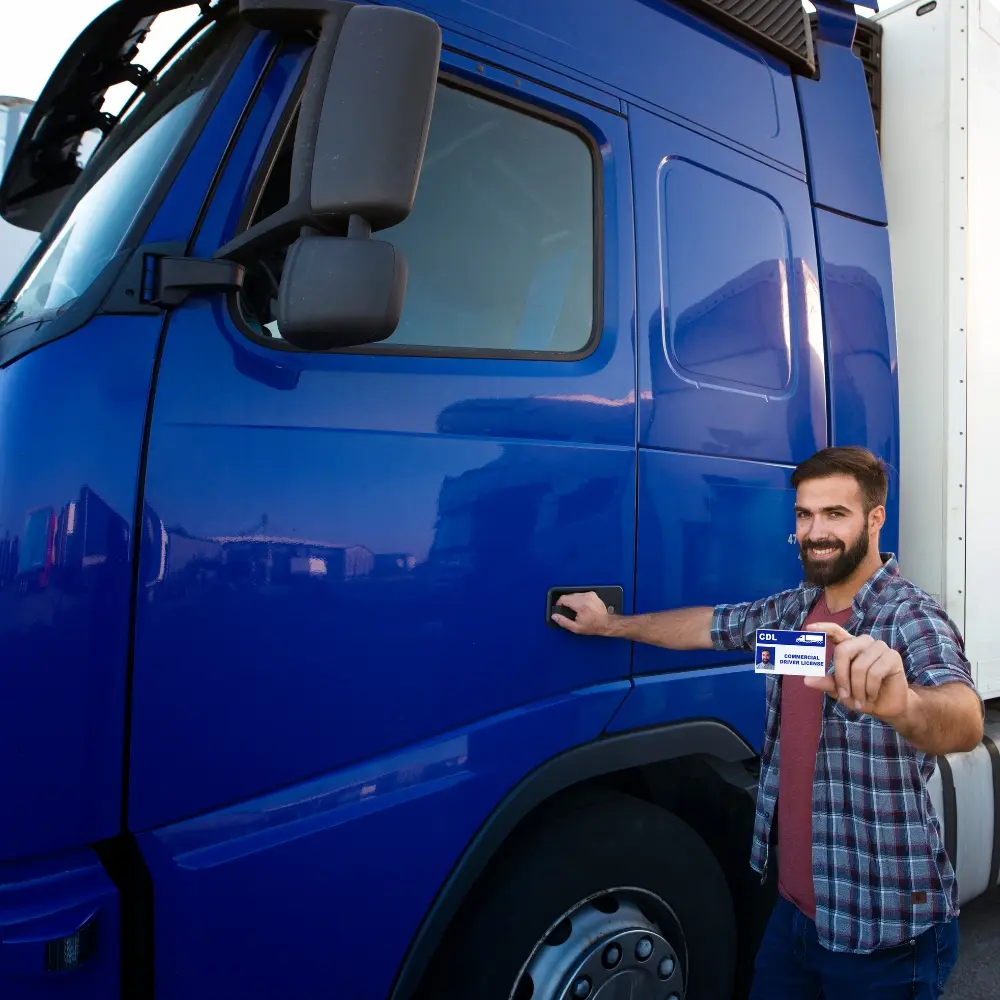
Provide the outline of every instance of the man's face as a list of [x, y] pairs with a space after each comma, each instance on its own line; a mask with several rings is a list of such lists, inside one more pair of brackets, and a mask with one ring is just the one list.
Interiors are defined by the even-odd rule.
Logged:
[[871, 539], [883, 522], [882, 507], [865, 516], [860, 485], [852, 476], [838, 475], [825, 478], [806, 481], [798, 487], [796, 499], [796, 533], [806, 580], [811, 584], [824, 587], [836, 585], [849, 577], [868, 555]]
[[762, 663], [766, 664], [770, 663], [770, 652], [767, 650], [762, 650], [761, 657]]

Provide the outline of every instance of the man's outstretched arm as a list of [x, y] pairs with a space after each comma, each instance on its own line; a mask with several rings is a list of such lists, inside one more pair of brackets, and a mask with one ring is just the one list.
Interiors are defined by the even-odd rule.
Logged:
[[553, 621], [568, 631], [582, 635], [593, 635], [624, 639], [677, 650], [712, 649], [712, 607], [696, 607], [631, 616], [609, 614], [605, 605], [595, 593], [563, 595], [556, 603], [576, 611], [576, 620], [571, 620], [562, 614], [553, 614]]

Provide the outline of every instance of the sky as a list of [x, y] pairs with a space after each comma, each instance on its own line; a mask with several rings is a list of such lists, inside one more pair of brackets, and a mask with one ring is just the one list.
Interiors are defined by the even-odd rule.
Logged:
[[[63, 54], [83, 29], [109, 4], [109, 0], [33, 0], [16, 5], [8, 0], [0, 18], [0, 95], [35, 99]], [[171, 37], [176, 37], [176, 22], [190, 23], [190, 14], [182, 11], [161, 17], [153, 31], [162, 38], [169, 34], [172, 18], [174, 30]], [[161, 51], [152, 34], [146, 46]], [[146, 65], [153, 61], [146, 57]], [[893, 6], [888, 1], [883, 7]]]
[[[47, 80], [68, 48], [93, 19], [111, 4], [110, 0], [32, 0], [16, 5], [12, 2], [3, 2], [0, 17], [0, 95], [36, 99]], [[163, 42], [169, 43], [197, 16], [197, 6], [160, 16], [141, 52], [140, 62], [150, 67], [164, 50]]]
[[4, 4], [0, 34], [0, 95], [35, 99], [61, 56], [85, 26], [108, 5], [107, 0], [35, 0], [31, 3]]

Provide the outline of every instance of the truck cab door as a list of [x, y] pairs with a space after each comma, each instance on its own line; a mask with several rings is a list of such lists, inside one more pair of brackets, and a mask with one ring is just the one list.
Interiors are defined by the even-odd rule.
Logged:
[[[288, 802], [313, 796], [306, 779], [353, 785], [366, 767], [399, 773], [401, 802], [421, 802], [402, 788], [413, 780], [465, 784], [446, 824], [427, 815], [437, 832], [392, 890], [393, 926], [382, 930], [379, 959], [341, 967], [341, 994], [382, 996], [424, 910], [499, 792], [462, 775], [481, 734], [511, 733], [504, 760], [478, 758], [477, 773], [508, 775], [599, 734], [629, 690], [629, 644], [584, 642], [547, 623], [546, 596], [552, 586], [619, 585], [630, 607], [634, 566], [635, 462], [634, 286], [628, 134], [618, 101], [598, 93], [577, 99], [573, 81], [542, 83], [502, 69], [506, 57], [483, 46], [472, 59], [447, 37], [415, 209], [405, 222], [380, 234], [407, 254], [409, 276], [401, 321], [390, 340], [370, 347], [308, 352], [285, 342], [272, 312], [284, 254], [248, 261], [242, 293], [193, 296], [172, 313], [160, 362], [147, 456], [132, 709], [129, 821], [151, 862], [159, 945], [179, 960], [158, 984], [158, 996], [189, 996], [194, 986], [231, 993], [313, 993], [326, 961], [310, 944], [335, 933], [346, 950], [371, 948], [361, 921], [347, 927], [337, 914], [374, 905], [369, 866], [408, 858], [416, 840], [362, 853], [360, 840], [374, 846], [384, 813], [360, 814], [289, 847], [276, 827], [250, 856], [228, 839], [230, 803], [244, 817], [274, 812], [270, 792]], [[192, 256], [206, 260], [248, 225], [280, 212], [287, 202], [297, 99], [282, 65], [249, 107], [193, 246]], [[372, 762], [433, 737], [448, 743], [447, 763], [416, 749], [404, 765]], [[337, 896], [336, 913], [288, 902], [313, 898], [323, 885]], [[257, 955], [250, 965], [226, 961], [229, 945]], [[227, 845], [204, 849], [206, 832], [223, 835]], [[292, 860], [320, 851], [320, 867]]]
[[[816, 244], [807, 182], [788, 169], [750, 157], [733, 143], [714, 141], [650, 111], [630, 108], [636, 205], [640, 319], [639, 509], [636, 611], [754, 600], [797, 585], [801, 578], [789, 475], [796, 464], [827, 444], [825, 345], [821, 316]], [[732, 725], [751, 746], [759, 746], [763, 722], [764, 686], [742, 654], [676, 652], [637, 645], [635, 653], [636, 690], [614, 724], [624, 728], [708, 715]], [[797, 119], [785, 120], [796, 107], [790, 74], [770, 68], [748, 49], [748, 70], [771, 75], [781, 94], [781, 134], [799, 134]], [[778, 131], [777, 118], [762, 126], [762, 136]]]

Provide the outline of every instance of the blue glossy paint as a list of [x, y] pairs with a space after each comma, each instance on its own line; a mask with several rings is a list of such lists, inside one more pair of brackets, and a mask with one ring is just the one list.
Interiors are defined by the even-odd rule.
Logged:
[[606, 729], [608, 733], [628, 732], [675, 721], [709, 719], [723, 723], [739, 734], [750, 747], [759, 752], [762, 744], [765, 709], [765, 681], [754, 672], [753, 665], [741, 664], [709, 669], [701, 669], [637, 677], [632, 690]]
[[[132, 531], [137, 505], [139, 464], [154, 356], [163, 324], [160, 316], [95, 318], [82, 329], [27, 356], [0, 373], [0, 425], [15, 447], [0, 447], [0, 662], [0, 761], [31, 761], [31, 767], [0, 768], [0, 795], [20, 817], [18, 823], [0, 825], [0, 858], [55, 851], [112, 837], [121, 829], [126, 671], [131, 639]], [[273, 38], [257, 36], [146, 233], [146, 241], [187, 240], [226, 145], [273, 47]]]
[[155, 921], [157, 953], [171, 957], [157, 964], [157, 1000], [182, 1000], [194, 996], [306, 996], [328, 986], [341, 997], [386, 997], [413, 934], [454, 863], [497, 802], [530, 771], [563, 748], [596, 739], [619, 706], [630, 685], [625, 681], [574, 692], [453, 731], [393, 754], [138, 838], [157, 888]]
[[640, 446], [787, 464], [800, 461], [826, 443], [826, 413], [823, 347], [814, 238], [806, 184], [638, 108], [630, 109], [636, 215], [639, 322]]
[[[7, 1000], [105, 1000], [119, 995], [120, 966], [119, 915], [117, 891], [92, 850], [80, 850], [13, 863], [0, 863], [0, 994]], [[97, 945], [90, 958], [76, 969], [56, 973], [46, 971], [46, 944], [69, 937], [93, 920], [97, 926]]]
[[[797, 585], [802, 580], [798, 547], [790, 542], [795, 530], [789, 468], [758, 463], [645, 450], [640, 450], [636, 602], [637, 614], [671, 608], [755, 600]], [[746, 658], [737, 653], [671, 651], [637, 644], [634, 651], [634, 673], [645, 674], [742, 661]]]
[[98, 319], [73, 335], [43, 347], [0, 373], [0, 424], [5, 438], [0, 448], [0, 762], [0, 799], [10, 820], [0, 824], [0, 859], [47, 853], [113, 836], [120, 827], [126, 666], [130, 642], [131, 544], [140, 450], [154, 354], [163, 321], [154, 317]]
[[528, 0], [423, 0], [405, 5], [429, 13], [464, 34], [471, 30], [484, 40], [515, 51], [538, 63], [580, 76], [587, 82], [675, 116], [799, 171], [805, 168], [791, 73], [776, 60], [666, 0], [550, 0], [544, 4]]
[[820, 0], [816, 7], [816, 24], [814, 41], [828, 42], [849, 49], [853, 43], [858, 22], [857, 13], [853, 5], [845, 3], [840, 0]]
[[816, 205], [884, 225], [888, 222], [879, 152], [863, 65], [850, 47], [819, 40], [816, 46], [821, 75], [820, 81], [796, 78], [809, 170], [809, 180], [812, 199]]
[[[627, 132], [623, 119], [536, 85], [522, 83], [518, 94], [587, 124], [600, 150], [604, 207], [604, 327], [596, 351], [578, 362], [290, 354], [253, 342], [237, 329], [223, 301], [192, 301], [173, 315], [163, 351], [148, 454], [145, 502], [152, 528], [143, 541], [142, 578], [153, 581], [137, 607], [129, 825], [149, 830], [523, 705], [630, 674], [627, 644], [581, 644], [545, 623], [545, 594], [552, 585], [620, 584], [631, 607], [634, 572], [635, 405], [630, 188]], [[199, 245], [224, 243], [233, 214], [226, 205], [210, 212]], [[218, 199], [239, 195], [255, 142], [237, 148], [229, 165], [240, 183], [223, 182]], [[293, 374], [285, 383], [262, 376], [268, 365]]]
[[815, 214], [818, 242], [820, 250], [824, 316], [829, 356], [832, 442], [839, 445], [858, 444], [869, 448], [888, 462], [891, 472], [887, 523], [883, 533], [883, 548], [894, 551], [898, 543], [899, 412], [895, 323], [888, 229], [818, 210]]

